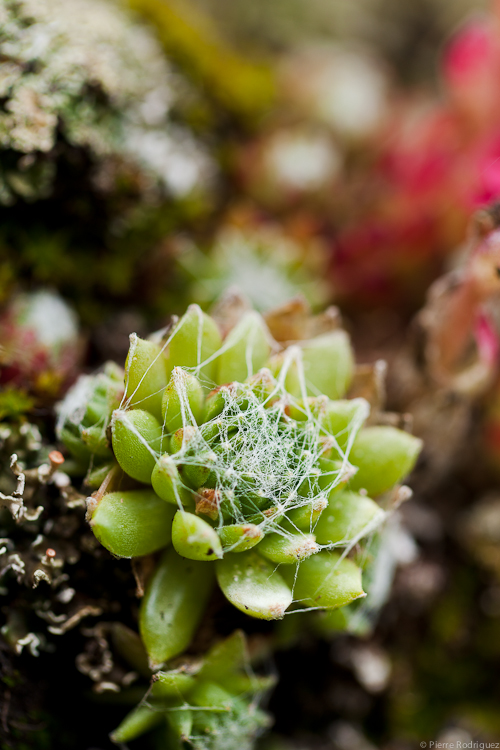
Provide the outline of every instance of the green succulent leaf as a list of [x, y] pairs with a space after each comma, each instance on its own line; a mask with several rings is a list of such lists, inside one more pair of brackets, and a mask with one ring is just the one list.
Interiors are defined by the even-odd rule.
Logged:
[[297, 603], [307, 607], [315, 607], [327, 609], [333, 609], [344, 606], [361, 597], [365, 596], [361, 581], [361, 571], [351, 560], [341, 557], [333, 552], [324, 550], [300, 563], [295, 571], [287, 566], [283, 569], [283, 574], [290, 585], [293, 585], [294, 599]]
[[272, 562], [279, 564], [292, 564], [305, 559], [311, 555], [319, 551], [319, 547], [315, 541], [315, 537], [313, 534], [297, 533], [288, 534], [284, 533], [273, 533], [265, 536], [258, 549], [259, 554], [263, 556]]
[[66, 398], [58, 406], [57, 436], [82, 466], [83, 474], [91, 462], [94, 467], [99, 465], [100, 459], [104, 457], [108, 461], [113, 457], [108, 437], [108, 429], [113, 411], [119, 407], [124, 391], [122, 368], [112, 362], [107, 362], [102, 370], [92, 375], [82, 375], [68, 392]]
[[160, 424], [152, 414], [144, 410], [134, 409], [127, 411], [118, 410], [113, 413], [112, 430], [112, 442], [114, 454], [120, 466], [130, 477], [146, 484], [151, 484], [151, 475], [158, 457], [163, 451], [164, 438]]
[[196, 678], [182, 670], [174, 670], [167, 672], [159, 671], [154, 676], [154, 680], [151, 689], [151, 697], [156, 700], [161, 701], [171, 701], [171, 699], [184, 699], [196, 684]]
[[171, 548], [164, 552], [149, 582], [141, 604], [139, 616], [140, 632], [147, 651], [152, 669], [157, 669], [187, 648], [199, 624], [212, 589], [214, 571], [212, 564], [183, 559]]
[[163, 350], [158, 344], [140, 338], [135, 334], [130, 335], [130, 346], [125, 365], [126, 400], [130, 407], [138, 407], [151, 413], [160, 421], [162, 415], [162, 395], [167, 383], [171, 368]]
[[169, 359], [173, 366], [194, 369], [204, 386], [209, 386], [216, 381], [216, 361], [213, 357], [223, 344], [217, 325], [209, 316], [204, 313], [198, 305], [190, 305], [186, 313], [179, 321], [170, 339], [168, 346]]
[[321, 493], [312, 500], [306, 501], [302, 501], [301, 504], [287, 512], [285, 519], [282, 521], [281, 526], [287, 530], [293, 532], [299, 530], [309, 532], [314, 529], [317, 521], [327, 506], [327, 498], [325, 494]]
[[375, 502], [368, 497], [354, 492], [347, 491], [332, 494], [329, 500], [328, 506], [322, 514], [314, 528], [317, 542], [322, 545], [335, 544], [346, 544], [354, 540], [358, 540], [371, 531], [385, 518], [385, 513]]
[[370, 407], [367, 401], [362, 398], [356, 398], [354, 399], [329, 401], [326, 406], [324, 414], [321, 419], [323, 430], [329, 435], [334, 436], [338, 445], [343, 452], [346, 450], [349, 439], [353, 440], [356, 434], [366, 420], [370, 411]]
[[226, 712], [230, 710], [234, 701], [234, 697], [226, 690], [214, 682], [203, 681], [198, 683], [190, 696], [190, 700], [195, 706], [202, 707], [206, 707], [216, 711]]
[[183, 484], [176, 463], [167, 452], [156, 463], [151, 475], [151, 483], [157, 495], [165, 501], [178, 507], [192, 504], [192, 492]]
[[187, 424], [198, 424], [201, 420], [204, 404], [203, 388], [196, 377], [179, 367], [175, 367], [172, 372], [171, 378], [163, 394], [162, 403], [162, 421], [164, 426], [169, 433], [174, 432]]
[[272, 372], [278, 373], [284, 365], [286, 369], [285, 385], [288, 392], [298, 398], [311, 397], [321, 395], [327, 396], [331, 399], [341, 399], [345, 394], [353, 376], [354, 368], [354, 359], [348, 336], [344, 331], [338, 330], [317, 337], [308, 341], [301, 343], [300, 349], [296, 347], [292, 350], [287, 350], [273, 360]]
[[250, 523], [244, 524], [228, 524], [217, 529], [224, 551], [231, 552], [243, 552], [248, 550], [257, 545], [264, 537], [264, 531], [257, 525]]
[[223, 348], [217, 359], [217, 383], [222, 384], [237, 381], [241, 382], [253, 375], [265, 365], [269, 357], [271, 349], [269, 342], [269, 334], [261, 316], [255, 312], [248, 312], [230, 332], [224, 342]]
[[138, 634], [120, 622], [114, 622], [112, 625], [112, 642], [114, 650], [141, 675], [149, 677], [150, 673], [147, 656], [144, 646]]
[[130, 712], [110, 736], [113, 742], [118, 743], [130, 742], [156, 726], [162, 723], [163, 719], [162, 713], [145, 705], [139, 705]]
[[130, 558], [150, 554], [168, 545], [171, 540], [171, 526], [175, 508], [163, 501], [151, 490], [144, 489], [118, 492], [111, 492], [104, 495], [93, 512], [90, 523], [94, 533], [104, 547], [116, 556]]
[[219, 559], [223, 557], [223, 552], [221, 542], [217, 533], [207, 522], [191, 513], [177, 510], [172, 525], [172, 541], [174, 548], [180, 556], [193, 560], [204, 561]]
[[237, 630], [227, 638], [218, 643], [210, 649], [204, 659], [202, 666], [198, 675], [199, 679], [218, 682], [237, 671], [242, 669], [248, 664], [248, 657], [245, 638], [244, 634], [241, 630]]
[[270, 620], [282, 618], [286, 610], [292, 601], [292, 592], [281, 576], [267, 560], [263, 560], [254, 550], [235, 555], [229, 554], [222, 560], [217, 561], [216, 566], [218, 582], [227, 599], [240, 610], [257, 618]]
[[359, 468], [349, 485], [352, 490], [365, 489], [369, 495], [375, 497], [390, 489], [398, 482], [408, 475], [414, 466], [422, 446], [421, 440], [405, 432], [389, 426], [373, 426], [362, 429], [354, 442], [350, 455], [350, 462]]
[[193, 713], [191, 710], [170, 708], [166, 714], [166, 719], [174, 737], [182, 742], [187, 741], [192, 732], [193, 724]]

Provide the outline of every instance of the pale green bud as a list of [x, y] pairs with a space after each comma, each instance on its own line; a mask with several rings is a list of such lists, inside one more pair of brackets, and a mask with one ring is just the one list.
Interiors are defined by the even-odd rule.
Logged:
[[327, 403], [325, 412], [321, 419], [323, 431], [335, 438], [341, 450], [345, 451], [349, 439], [352, 435], [357, 433], [369, 415], [370, 409], [369, 403], [364, 398], [354, 398], [356, 399], [330, 401]]
[[354, 492], [343, 491], [331, 495], [327, 508], [322, 514], [314, 528], [317, 542], [322, 545], [342, 543], [346, 544], [354, 539], [359, 539], [374, 529], [379, 521], [385, 517], [384, 511], [370, 498]]
[[140, 338], [135, 333], [130, 335], [130, 346], [125, 365], [126, 398], [129, 406], [143, 409], [150, 412], [159, 420], [161, 419], [161, 407], [163, 390], [167, 384], [171, 367], [161, 347], [157, 344]]
[[319, 551], [320, 547], [316, 544], [314, 535], [301, 533], [289, 534], [283, 534], [274, 533], [266, 535], [259, 545], [258, 552], [266, 558], [277, 564], [291, 564], [303, 560]]
[[196, 678], [181, 670], [173, 670], [166, 672], [157, 672], [154, 676], [151, 691], [151, 696], [156, 700], [166, 700], [182, 698], [187, 693], [196, 685]]
[[216, 531], [205, 521], [194, 514], [182, 511], [176, 511], [172, 526], [172, 542], [177, 553], [183, 557], [194, 560], [205, 561], [219, 559], [223, 557], [222, 545]]
[[329, 551], [324, 550], [300, 563], [296, 570], [287, 566], [281, 568], [283, 575], [293, 588], [295, 601], [302, 606], [332, 609], [344, 606], [358, 598], [365, 596], [362, 588], [361, 577], [361, 571], [350, 559], [341, 559], [339, 555]]
[[[345, 394], [353, 376], [354, 368], [354, 359], [348, 335], [343, 330], [337, 330], [317, 337], [308, 341], [302, 342], [287, 372], [285, 386], [289, 393], [299, 398], [310, 396], [325, 395], [332, 399], [339, 399]], [[273, 362], [272, 372], [279, 370], [291, 355], [288, 349]]]
[[181, 367], [175, 367], [172, 372], [171, 378], [163, 394], [162, 409], [163, 423], [167, 432], [171, 433], [189, 424], [201, 422], [204, 403], [203, 389], [196, 377], [186, 372]]
[[157, 462], [151, 475], [151, 481], [153, 488], [158, 496], [167, 502], [171, 503], [179, 507], [179, 505], [185, 506], [193, 503], [193, 493], [183, 485], [176, 463], [167, 452]]
[[389, 426], [373, 426], [362, 429], [354, 442], [349, 458], [352, 464], [360, 468], [350, 481], [349, 485], [352, 490], [365, 489], [369, 495], [376, 496], [388, 490], [410, 473], [414, 466], [422, 446], [421, 440], [405, 432]]
[[267, 328], [261, 316], [257, 313], [252, 311], [245, 314], [239, 322], [229, 333], [224, 342], [223, 350], [219, 355], [217, 361], [217, 382], [221, 384], [236, 381], [242, 382], [262, 368], [268, 360], [271, 350]]
[[194, 304], [189, 306], [187, 312], [178, 322], [168, 346], [169, 358], [173, 366], [188, 368], [195, 368], [198, 375], [204, 386], [210, 383], [216, 382], [216, 360], [212, 360], [203, 365], [203, 363], [211, 358], [220, 348], [223, 343], [217, 326], [213, 319], [204, 313], [199, 306]]
[[251, 523], [243, 524], [231, 524], [220, 527], [217, 531], [225, 552], [242, 552], [250, 549], [259, 543], [264, 537], [264, 533], [260, 527]]
[[163, 714], [145, 705], [139, 705], [129, 713], [117, 728], [110, 736], [111, 740], [118, 744], [129, 742], [163, 722]]

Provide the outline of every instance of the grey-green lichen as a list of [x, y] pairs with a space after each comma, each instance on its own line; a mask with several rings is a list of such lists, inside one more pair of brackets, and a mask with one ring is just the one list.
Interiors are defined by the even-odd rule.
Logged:
[[29, 201], [51, 195], [57, 159], [67, 146], [85, 149], [93, 166], [93, 180], [101, 189], [125, 169], [133, 174], [141, 192], [164, 191], [182, 197], [211, 178], [213, 167], [207, 153], [186, 127], [173, 121], [172, 112], [179, 97], [186, 94], [186, 84], [171, 68], [152, 33], [136, 23], [115, 3], [105, 0], [5, 0], [0, 6], [0, 52], [2, 59], [0, 77], [0, 203], [11, 204], [20, 196]]

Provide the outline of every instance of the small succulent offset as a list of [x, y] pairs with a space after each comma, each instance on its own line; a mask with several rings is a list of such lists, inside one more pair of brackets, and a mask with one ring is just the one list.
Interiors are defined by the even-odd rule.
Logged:
[[[186, 747], [186, 743], [197, 750], [232, 750], [237, 747], [243, 750], [251, 750], [255, 736], [269, 725], [269, 716], [258, 707], [256, 699], [273, 685], [274, 677], [258, 677], [252, 670], [245, 637], [242, 631], [235, 631], [231, 636], [213, 646], [201, 659], [180, 660], [170, 670], [157, 672], [149, 689], [138, 706], [130, 712], [110, 736], [115, 743], [127, 742], [154, 728], [160, 741], [172, 748]], [[131, 634], [125, 629], [121, 631], [123, 647], [128, 640], [128, 649], [132, 646]], [[142, 657], [139, 650], [135, 647], [134, 652]]]
[[284, 347], [274, 341], [261, 315], [247, 310], [222, 338], [217, 322], [192, 304], [184, 315], [164, 334], [145, 341], [132, 334], [123, 387], [118, 381], [118, 369], [110, 369], [74, 388], [61, 408], [59, 435], [82, 466], [86, 459], [91, 485], [103, 478], [101, 486], [88, 501], [88, 517], [95, 536], [113, 555], [134, 559], [162, 551], [146, 587], [139, 614], [139, 629], [153, 672], [187, 649], [202, 618], [216, 579], [226, 598], [246, 615], [269, 620], [282, 618], [287, 611], [340, 608], [365, 595], [356, 554], [359, 541], [379, 527], [387, 513], [372, 498], [387, 492], [412, 469], [421, 447], [420, 440], [389, 425], [362, 426], [371, 411], [365, 398], [344, 398], [353, 376], [354, 362], [348, 337], [343, 330], [329, 330], [316, 337]]

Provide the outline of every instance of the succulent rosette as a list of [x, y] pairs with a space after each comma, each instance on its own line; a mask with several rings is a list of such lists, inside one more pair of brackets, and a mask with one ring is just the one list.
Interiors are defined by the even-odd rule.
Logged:
[[364, 596], [361, 568], [356, 559], [357, 543], [380, 525], [387, 512], [373, 499], [386, 493], [412, 469], [420, 449], [420, 440], [394, 427], [381, 425], [363, 426], [369, 414], [369, 403], [363, 398], [345, 398], [355, 367], [348, 335], [340, 329], [329, 330], [314, 338], [284, 347], [274, 341], [261, 315], [250, 310], [222, 338], [217, 322], [194, 304], [162, 339], [142, 340], [132, 333], [122, 402], [112, 415], [110, 429], [115, 465], [88, 504], [89, 523], [100, 542], [115, 556], [135, 558], [162, 551], [140, 604], [139, 625], [151, 668], [157, 670], [187, 648], [203, 616], [215, 580], [230, 603], [252, 617], [273, 620], [299, 609], [337, 609]]

